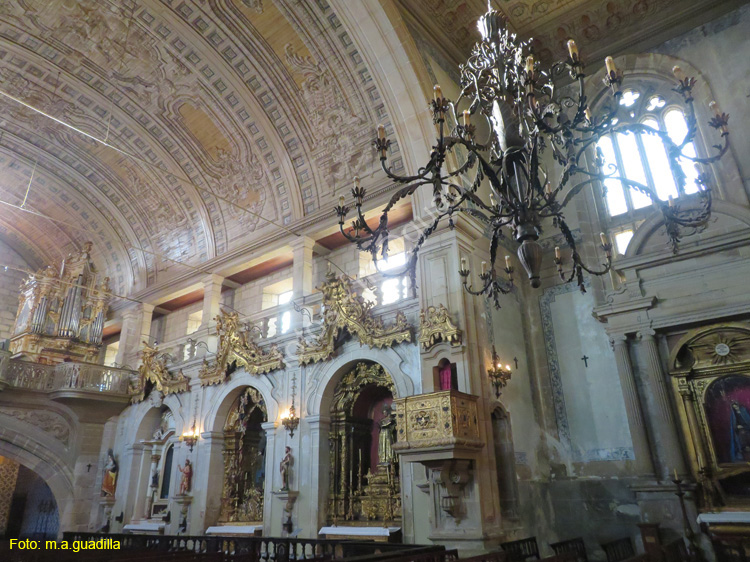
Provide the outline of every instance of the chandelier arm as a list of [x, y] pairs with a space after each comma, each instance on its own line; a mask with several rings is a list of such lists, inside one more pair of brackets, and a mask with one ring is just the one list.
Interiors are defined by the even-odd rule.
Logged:
[[389, 212], [399, 200], [403, 199], [413, 194], [420, 186], [431, 184], [433, 180], [429, 179], [430, 180], [423, 180], [417, 181], [408, 186], [402, 188], [393, 195], [384, 208], [382, 212]]
[[723, 140], [723, 145], [713, 145], [712, 147], [718, 151], [713, 156], [705, 157], [693, 157], [680, 153], [680, 157], [684, 158], [698, 164], [711, 164], [716, 162], [721, 159], [728, 150], [730, 145], [729, 137], [729, 133], [722, 134]]
[[425, 166], [420, 168], [415, 175], [409, 176], [399, 176], [392, 172], [390, 167], [386, 166], [387, 158], [380, 157], [381, 169], [385, 172], [388, 177], [398, 183], [410, 183], [419, 180], [425, 179], [431, 171], [433, 163], [433, 159], [431, 158], [429, 163]]

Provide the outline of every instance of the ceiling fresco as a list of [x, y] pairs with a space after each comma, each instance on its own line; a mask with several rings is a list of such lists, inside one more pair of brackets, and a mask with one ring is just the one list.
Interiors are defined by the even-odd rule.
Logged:
[[376, 124], [388, 119], [381, 97], [355, 45], [325, 0], [7, 0], [0, 3], [0, 90], [15, 100], [0, 96], [0, 238], [24, 256], [31, 266], [54, 262], [92, 239], [94, 260], [112, 277], [114, 291], [123, 294], [146, 287], [184, 262], [197, 265], [274, 231], [290, 228], [332, 202], [353, 175], [373, 171], [376, 161], [369, 141]]
[[[508, 19], [510, 27], [523, 38], [534, 37], [536, 53], [545, 60], [559, 60], [567, 55], [567, 39], [575, 38], [585, 60], [602, 61], [606, 55], [617, 55], [635, 45], [642, 47], [653, 46], [681, 32], [731, 10], [744, 2], [740, 0], [678, 0], [491, 0], [492, 7], [503, 13]], [[455, 64], [465, 61], [479, 35], [476, 26], [477, 18], [487, 11], [487, 0], [398, 0], [405, 18], [426, 37]]]

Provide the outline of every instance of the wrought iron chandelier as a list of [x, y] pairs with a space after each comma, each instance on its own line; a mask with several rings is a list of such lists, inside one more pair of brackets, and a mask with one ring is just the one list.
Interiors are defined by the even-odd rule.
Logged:
[[[531, 40], [522, 41], [507, 29], [504, 16], [490, 7], [477, 23], [483, 39], [476, 43], [467, 62], [461, 66], [461, 93], [454, 103], [445, 98], [436, 84], [430, 106], [438, 135], [428, 162], [413, 175], [395, 175], [386, 160], [390, 142], [381, 124], [374, 145], [379, 154], [382, 169], [396, 184], [405, 184], [391, 198], [383, 210], [377, 227], [369, 227], [361, 208], [366, 194], [357, 177], [352, 192], [357, 215], [350, 226], [344, 227], [349, 208], [342, 195], [336, 208], [341, 233], [361, 250], [371, 254], [377, 270], [388, 276], [409, 274], [414, 285], [418, 250], [445, 218], [453, 229], [455, 214], [463, 212], [482, 222], [489, 238], [489, 269], [483, 261], [478, 289], [469, 282], [470, 271], [462, 258], [459, 272], [465, 289], [473, 295], [486, 295], [499, 308], [499, 296], [512, 290], [514, 272], [509, 255], [505, 257], [503, 278], [495, 267], [500, 243], [507, 227], [518, 246], [517, 254], [533, 288], [539, 287], [543, 250], [538, 242], [544, 222], [549, 221], [561, 234], [570, 251], [567, 259], [556, 247], [554, 262], [563, 281], [576, 281], [584, 291], [584, 271], [594, 275], [605, 275], [612, 266], [612, 246], [603, 232], [599, 241], [606, 258], [600, 266], [592, 267], [585, 265], [563, 214], [566, 207], [586, 186], [612, 178], [647, 195], [661, 214], [674, 252], [680, 239], [681, 228], [699, 228], [706, 225], [711, 213], [711, 192], [706, 174], [698, 172], [698, 194], [685, 197], [683, 202], [663, 201], [651, 187], [626, 177], [613, 163], [605, 163], [597, 142], [605, 135], [624, 133], [656, 135], [663, 143], [680, 193], [687, 182], [679, 162], [682, 157], [701, 165], [713, 163], [723, 156], [729, 146], [728, 117], [712, 102], [713, 118], [708, 122], [722, 137], [709, 157], [695, 157], [684, 153], [698, 132], [692, 94], [696, 81], [675, 67], [676, 91], [683, 97], [688, 131], [681, 143], [674, 143], [668, 133], [640, 123], [619, 121], [622, 75], [611, 57], [607, 57], [604, 82], [612, 95], [598, 117], [591, 114], [586, 93], [584, 67], [574, 40], [568, 41], [569, 57], [545, 69], [532, 53]], [[399, 201], [427, 185], [432, 186], [434, 215], [409, 251], [405, 266], [399, 271], [381, 272], [380, 262], [388, 258], [389, 229], [388, 214]], [[489, 137], [481, 143], [472, 119], [483, 118], [489, 127]], [[465, 161], [452, 170], [445, 164], [447, 155], [459, 151], [466, 153]], [[569, 74], [578, 92], [569, 95], [558, 84]], [[489, 189], [488, 201], [480, 197], [479, 188], [486, 179]], [[557, 169], [549, 174], [542, 159], [546, 156]], [[594, 163], [593, 168], [585, 163], [587, 153]], [[460, 105], [462, 120], [457, 118]]]

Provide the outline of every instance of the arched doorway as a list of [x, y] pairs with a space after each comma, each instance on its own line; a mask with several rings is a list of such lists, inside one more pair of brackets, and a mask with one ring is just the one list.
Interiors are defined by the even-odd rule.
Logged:
[[363, 361], [358, 363], [343, 375], [335, 388], [330, 410], [331, 422], [329, 437], [331, 477], [329, 487], [328, 522], [334, 524], [344, 521], [366, 524], [401, 524], [401, 491], [398, 458], [394, 453], [392, 447], [395, 437], [395, 418], [391, 406], [394, 396], [394, 383], [381, 364]]
[[0, 536], [7, 538], [29, 538], [37, 540], [56, 539], [59, 531], [60, 519], [56, 500], [50, 488], [40, 476], [30, 469], [8, 458], [0, 457]]
[[237, 398], [231, 408], [223, 427], [224, 437], [224, 478], [219, 521], [224, 523], [235, 522], [262, 524], [264, 507], [266, 436], [262, 424], [269, 420], [265, 403], [259, 391], [248, 386]]

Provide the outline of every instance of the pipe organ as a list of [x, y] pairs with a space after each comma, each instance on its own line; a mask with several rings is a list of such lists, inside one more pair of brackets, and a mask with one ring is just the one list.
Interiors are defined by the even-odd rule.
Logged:
[[87, 242], [81, 251], [69, 255], [63, 260], [59, 269], [52, 266], [47, 266], [30, 275], [21, 285], [18, 310], [9, 349], [14, 357], [49, 364], [68, 360], [80, 362], [95, 362], [100, 351], [109, 298], [109, 277], [100, 278], [90, 256], [92, 244]]

